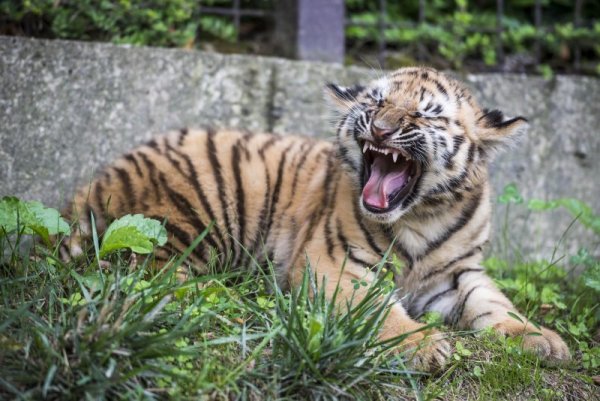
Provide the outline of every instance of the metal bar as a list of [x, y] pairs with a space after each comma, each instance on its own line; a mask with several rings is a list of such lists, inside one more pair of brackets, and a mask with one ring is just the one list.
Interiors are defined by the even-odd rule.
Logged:
[[386, 23], [385, 19], [386, 13], [386, 0], [379, 0], [378, 30], [378, 39], [377, 37], [378, 45], [378, 57], [377, 57], [380, 69], [384, 69], [385, 67], [386, 46], [385, 35]]
[[[403, 23], [385, 23], [384, 26], [386, 28], [402, 28], [413, 29], [418, 27], [418, 24], [413, 22], [405, 22]], [[466, 30], [468, 32], [493, 33], [497, 32], [496, 27], [483, 28], [473, 27], [467, 27]], [[345, 21], [345, 26], [372, 27], [376, 26], [373, 22], [354, 22], [349, 19]], [[440, 24], [441, 27], [447, 29], [451, 29], [452, 25], [450, 24]]]
[[496, 37], [497, 59], [497, 64], [502, 64], [504, 60], [504, 54], [502, 40], [503, 24], [502, 24], [504, 8], [504, 0], [497, 0], [497, 5], [496, 28]]
[[[575, 4], [574, 17], [574, 26], [577, 30], [581, 25], [581, 14], [584, 0], [576, 0]], [[574, 67], [576, 71], [579, 71], [581, 67], [581, 49], [576, 40], [574, 43]]]

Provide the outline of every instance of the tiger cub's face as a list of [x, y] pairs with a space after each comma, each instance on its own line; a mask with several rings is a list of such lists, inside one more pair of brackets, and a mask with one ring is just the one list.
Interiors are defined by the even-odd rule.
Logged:
[[382, 223], [393, 223], [425, 199], [438, 196], [461, 184], [473, 164], [482, 160], [498, 144], [526, 127], [526, 119], [519, 117], [504, 122], [502, 114], [496, 110], [489, 112], [479, 108], [469, 92], [458, 82], [435, 70], [428, 68], [403, 68], [372, 82], [366, 86], [359, 85], [349, 88], [329, 84], [327, 89], [340, 116], [338, 124], [338, 154], [360, 190], [360, 208], [366, 217]]

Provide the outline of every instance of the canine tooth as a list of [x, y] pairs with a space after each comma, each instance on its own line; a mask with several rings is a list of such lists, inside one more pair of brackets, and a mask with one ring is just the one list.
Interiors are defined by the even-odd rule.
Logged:
[[365, 142], [364, 146], [363, 147], [363, 152], [364, 154], [367, 150], [369, 146], [368, 142]]
[[398, 154], [397, 152], [393, 152], [392, 156], [393, 158], [394, 163], [396, 163], [398, 158]]

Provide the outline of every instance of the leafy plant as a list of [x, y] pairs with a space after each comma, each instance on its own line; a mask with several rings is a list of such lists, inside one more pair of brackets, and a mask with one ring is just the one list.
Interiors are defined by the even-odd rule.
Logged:
[[142, 214], [126, 215], [112, 222], [104, 234], [102, 242], [98, 253], [101, 259], [109, 253], [122, 249], [130, 249], [134, 252], [140, 254], [148, 254], [152, 252], [155, 245], [161, 246], [165, 244], [167, 240], [167, 232], [161, 223], [157, 220], [146, 218]]
[[[24, 1], [0, 0], [0, 13], [6, 17], [5, 23], [17, 31], [23, 30], [26, 35], [71, 39], [109, 41], [116, 43], [177, 47], [193, 47], [196, 40], [196, 35], [199, 28], [218, 38], [230, 40], [235, 36], [235, 30], [232, 23], [219, 17], [199, 14], [198, 2], [191, 0], [151, 0], [147, 1], [131, 0], [108, 1], [86, 0], [75, 1], [31, 0]], [[208, 3], [224, 3], [213, 0]]]
[[15, 197], [6, 196], [0, 200], [0, 238], [13, 234], [26, 235], [38, 235], [46, 244], [50, 244], [50, 235], [60, 234], [70, 235], [70, 229], [66, 221], [62, 218], [57, 210], [44, 207], [40, 202], [34, 201], [22, 201]]
[[[420, 22], [419, 2], [413, 1], [386, 2], [386, 14], [382, 17], [378, 2], [367, 0], [345, 0], [351, 22], [346, 28], [346, 35], [352, 52], [363, 55], [375, 49], [373, 45], [382, 38], [378, 28], [381, 17], [387, 25], [383, 34], [389, 49], [388, 54], [405, 53], [407, 57], [399, 58], [399, 66], [425, 62], [441, 68], [470, 69], [509, 69], [539, 73], [549, 80], [556, 70], [570, 71], [575, 47], [582, 49], [582, 68], [585, 73], [595, 74], [599, 64], [600, 48], [597, 44], [600, 38], [600, 28], [598, 23], [586, 24], [576, 27], [571, 23], [574, 10], [574, 4], [558, 0], [549, 0], [542, 3], [542, 27], [535, 27], [530, 13], [536, 2], [530, 0], [514, 0], [506, 1], [500, 24], [502, 29], [501, 36], [497, 36], [498, 17], [495, 2], [474, 2], [466, 0], [443, 1], [439, 0], [426, 1], [423, 18]], [[594, 20], [600, 13], [600, 6], [588, 4], [583, 13], [584, 19]], [[501, 48], [507, 60], [502, 67], [498, 65], [500, 61], [497, 52]], [[390, 55], [390, 64], [394, 63], [394, 58]]]

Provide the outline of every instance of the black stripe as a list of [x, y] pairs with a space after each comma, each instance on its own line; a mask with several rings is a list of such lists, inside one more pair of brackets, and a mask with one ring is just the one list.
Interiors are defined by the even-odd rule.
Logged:
[[[171, 200], [182, 215], [187, 218], [189, 223], [196, 231], [196, 235], [205, 230], [207, 226], [202, 222], [192, 206], [186, 198], [176, 191], [169, 187], [165, 175], [161, 172], [159, 176], [160, 181], [165, 191]], [[213, 238], [207, 235], [206, 239], [215, 249], [219, 249]]]
[[147, 168], [149, 173], [150, 181], [152, 185], [157, 203], [160, 203], [162, 198], [161, 195], [161, 190], [156, 178], [157, 172], [157, 168], [155, 164], [150, 160], [146, 154], [140, 152], [139, 154]]
[[162, 154], [162, 150], [160, 148], [156, 139], [151, 139], [146, 145], [155, 151], [159, 154]]
[[[235, 201], [237, 205], [237, 212], [239, 232], [238, 237], [239, 243], [240, 241], [244, 247], [245, 243], [245, 194], [241, 178], [240, 163], [240, 150], [241, 144], [239, 140], [236, 144], [232, 146], [232, 155], [231, 159], [234, 178], [236, 187], [235, 194]], [[234, 262], [234, 266], [235, 268], [238, 262], [238, 255], [236, 255]]]
[[443, 156], [445, 160], [445, 167], [449, 169], [453, 166], [453, 160], [454, 158], [457, 154], [460, 149], [461, 145], [465, 142], [465, 138], [461, 136], [454, 136], [453, 139], [453, 149], [450, 151], [445, 153]]
[[472, 163], [474, 159], [476, 148], [477, 150], [477, 145], [476, 147], [475, 143], [470, 143], [468, 151], [467, 163]]
[[443, 234], [433, 241], [428, 244], [426, 250], [416, 259], [421, 259], [433, 251], [437, 249], [448, 240], [457, 232], [466, 226], [478, 209], [481, 199], [483, 190], [481, 190], [476, 194], [474, 195], [462, 210], [460, 216], [449, 229], [446, 230]]
[[351, 113], [347, 113], [343, 115], [343, 116], [339, 121], [336, 128], [336, 134], [339, 136], [337, 137], [341, 136], [341, 131], [344, 127], [346, 124], [348, 120], [351, 115]]
[[309, 145], [309, 143], [303, 143], [299, 151], [301, 154], [301, 156], [299, 160], [295, 165], [295, 169], [294, 176], [292, 183], [291, 192], [291, 197], [293, 198], [296, 190], [299, 173], [307, 157], [311, 150], [311, 149], [306, 150], [305, 147]]
[[327, 253], [330, 258], [330, 259], [334, 260], [333, 252], [334, 246], [332, 235], [332, 231], [330, 225], [331, 221], [332, 211], [328, 209], [328, 212], [324, 227], [324, 232], [326, 245]]
[[349, 149], [344, 146], [339, 146], [337, 152], [338, 156], [344, 164], [348, 166], [353, 172], [358, 173], [359, 169], [359, 167], [349, 156]]
[[97, 181], [96, 184], [95, 193], [95, 197], [96, 205], [100, 210], [102, 212], [102, 216], [105, 216], [107, 212], [107, 206], [104, 201], [104, 187], [100, 181]]
[[267, 214], [269, 210], [269, 204], [271, 197], [271, 188], [270, 175], [268, 167], [266, 164], [264, 153], [263, 154], [259, 153], [263, 166], [265, 173], [266, 178], [265, 183], [266, 189], [264, 193], [263, 205], [262, 206], [258, 216], [259, 227], [254, 240], [248, 252], [252, 254], [256, 254], [256, 249], [260, 241], [264, 241], [268, 233], [266, 232], [267, 222]]
[[332, 260], [334, 259], [333, 254], [334, 243], [333, 242], [331, 226], [331, 220], [334, 208], [333, 201], [335, 198], [337, 191], [337, 181], [333, 175], [333, 160], [332, 153], [329, 153], [327, 158], [326, 177], [325, 199], [324, 204], [327, 209], [327, 217], [325, 223], [325, 237], [328, 254]]
[[[217, 152], [214, 140], [216, 133], [213, 129], [209, 129], [207, 139], [207, 151], [210, 162], [215, 178], [217, 186], [219, 199], [221, 206], [227, 232], [230, 236], [233, 234], [231, 223], [227, 211], [227, 206], [225, 188], [225, 183], [221, 171], [221, 166], [217, 156]], [[230, 243], [230, 250], [234, 252], [234, 242], [232, 237], [229, 243]]]
[[[185, 249], [188, 249], [192, 243], [192, 238], [188, 232], [181, 229], [178, 225], [172, 224], [167, 221], [166, 222], [164, 217], [154, 215], [150, 215], [146, 217], [160, 221], [164, 226], [168, 233], [172, 235], [179, 240]], [[206, 259], [199, 248], [200, 247], [193, 248], [192, 254], [199, 258], [202, 262], [206, 263]], [[164, 249], [170, 249], [171, 253], [176, 254], [180, 254], [184, 249], [177, 249], [168, 245], [161, 247]]]
[[139, 177], [143, 177], [143, 173], [137, 160], [134, 155], [135, 154], [130, 153], [130, 154], [125, 155], [125, 159], [132, 163], [134, 165], [136, 172]]
[[445, 99], [449, 99], [448, 93], [446, 89], [439, 81], [435, 80], [433, 81], [437, 88], [439, 92], [440, 92], [447, 98]]
[[408, 196], [403, 200], [401, 205], [405, 209], [409, 207], [417, 198], [420, 191], [420, 188], [422, 184], [422, 178], [425, 174], [420, 174], [417, 178], [412, 190]]
[[[428, 307], [440, 298], [448, 293], [458, 290], [460, 277], [464, 274], [471, 272], [481, 272], [485, 271], [481, 268], [464, 268], [464, 269], [454, 272], [452, 276], [452, 282], [451, 286], [447, 289], [429, 298], [424, 305], [420, 314], [421, 315], [426, 312]], [[412, 303], [412, 305], [416, 306], [417, 302], [422, 297], [418, 296]], [[414, 314], [413, 310], [410, 311]]]
[[447, 182], [440, 184], [426, 193], [425, 197], [428, 198], [436, 195], [445, 194], [449, 192], [456, 193], [466, 183], [465, 179], [471, 172], [468, 168], [464, 168], [459, 175], [449, 179]]
[[102, 218], [102, 222], [107, 224], [108, 216], [108, 205], [104, 201], [104, 187], [101, 181], [96, 181], [96, 190], [95, 197], [96, 205], [101, 213], [98, 213], [98, 218]]
[[392, 227], [387, 225], [380, 225], [381, 230], [386, 237], [390, 244], [394, 243], [394, 249], [399, 252], [406, 262], [408, 270], [412, 270], [414, 263], [414, 259], [403, 246], [400, 241], [400, 240], [396, 238], [394, 233]]
[[[186, 164], [189, 174], [184, 173], [183, 169], [179, 169], [180, 173], [185, 177], [194, 190], [205, 211], [206, 211], [210, 220], [216, 222], [216, 216], [213, 210], [203, 189], [196, 169], [189, 156], [172, 148], [170, 150], [183, 159]], [[214, 230], [224, 251], [225, 243], [224, 236], [217, 224], [214, 225]]]
[[270, 147], [274, 145], [274, 143], [278, 141], [281, 138], [278, 136], [272, 135], [270, 139], [265, 142], [258, 151], [259, 156], [264, 159], [265, 153]]
[[460, 303], [455, 305], [455, 306], [448, 316], [449, 319], [451, 319], [452, 324], [457, 324], [464, 312], [465, 307], [469, 297], [477, 288], [480, 288], [480, 286], [476, 286], [469, 290], [463, 298], [463, 299]]
[[[179, 226], [166, 222], [165, 224], [165, 228], [168, 232], [172, 234], [180, 241], [184, 248], [179, 251], [181, 252], [190, 247], [193, 240], [189, 233], [179, 227]], [[192, 250], [192, 254], [205, 263], [208, 261], [198, 245]]]
[[353, 254], [352, 249], [346, 237], [343, 233], [342, 225], [340, 220], [336, 218], [336, 225], [338, 241], [340, 241], [342, 247], [345, 251], [349, 259], [358, 264], [364, 267], [370, 266], [369, 263], [357, 257]]
[[449, 293], [456, 291], [456, 288], [451, 287], [438, 293], [429, 298], [425, 304], [423, 305], [421, 315], [427, 311], [428, 307], [429, 307], [438, 300]]
[[467, 326], [468, 328], [473, 327], [474, 322], [483, 317], [487, 316], [492, 315], [492, 312], [490, 311], [482, 313], [481, 313], [476, 316], [470, 320]]
[[441, 273], [445, 272], [448, 268], [458, 262], [470, 257], [474, 255], [478, 252], [482, 252], [482, 246], [478, 245], [469, 250], [469, 251], [463, 254], [456, 257], [442, 267], [438, 269], [432, 271], [427, 274], [423, 277], [422, 281], [426, 281], [430, 279], [434, 276]]
[[124, 196], [126, 197], [129, 209], [132, 213], [136, 203], [135, 195], [132, 182], [129, 174], [125, 169], [115, 167], [113, 171], [116, 171], [118, 177], [121, 181], [123, 189]]
[[171, 154], [172, 153], [173, 153], [178, 156], [181, 154], [177, 152], [175, 148], [173, 148], [170, 144], [166, 143], [165, 142], [165, 147], [166, 151], [164, 155], [166, 156], [169, 161], [176, 169], [179, 173], [185, 177], [187, 177], [187, 173], [184, 171], [180, 161], [174, 158]]
[[183, 128], [178, 132], [180, 133], [177, 144], [180, 148], [182, 146], [185, 139], [189, 132], [187, 128]]
[[370, 231], [368, 231], [361, 218], [357, 202], [353, 202], [353, 211], [355, 220], [359, 226], [359, 227], [367, 241], [372, 250], [379, 255], [383, 255], [383, 252], [377, 245]]
[[271, 199], [271, 205], [267, 221], [268, 219], [267, 228], [266, 226], [267, 233], [270, 232], [273, 220], [272, 220], [275, 214], [279, 198], [282, 182], [283, 182], [284, 168], [288, 152], [294, 146], [291, 144], [282, 152], [277, 171], [277, 176], [276, 181]]
[[464, 268], [464, 269], [453, 272], [453, 288], [458, 288], [459, 282], [460, 277], [464, 274], [474, 272], [482, 272], [485, 270], [481, 268]]

